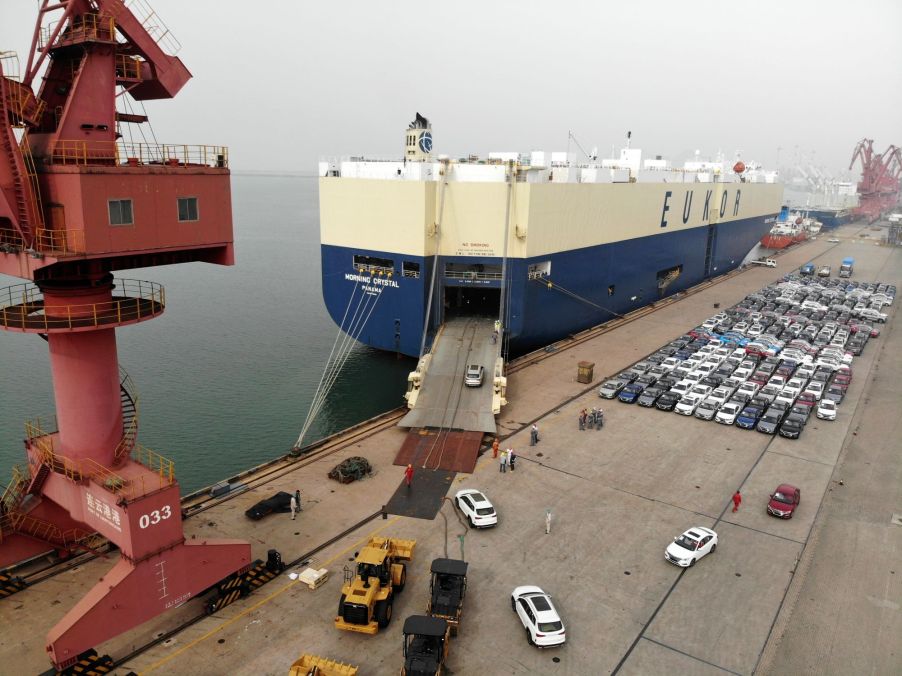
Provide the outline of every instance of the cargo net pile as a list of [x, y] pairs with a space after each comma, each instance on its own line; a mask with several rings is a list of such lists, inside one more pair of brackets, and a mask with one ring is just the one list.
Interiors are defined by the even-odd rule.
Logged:
[[346, 484], [361, 479], [372, 474], [372, 468], [367, 459], [359, 456], [355, 456], [347, 459], [337, 465], [329, 472], [328, 477], [341, 483]]

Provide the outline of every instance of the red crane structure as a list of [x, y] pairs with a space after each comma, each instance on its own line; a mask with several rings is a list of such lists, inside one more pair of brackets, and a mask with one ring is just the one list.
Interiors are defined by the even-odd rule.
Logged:
[[881, 154], [874, 153], [872, 139], [862, 139], [856, 146], [848, 169], [854, 168], [857, 159], [862, 164], [861, 179], [858, 183], [859, 205], [856, 210], [856, 217], [865, 219], [869, 223], [873, 223], [885, 212], [898, 204], [902, 174], [902, 149], [892, 144]]
[[[18, 61], [8, 52], [0, 61], [0, 272], [29, 281], [0, 290], [0, 330], [37, 334], [47, 339], [57, 415], [26, 421], [27, 470], [16, 470], [0, 501], [0, 568], [54, 549], [61, 555], [92, 548], [105, 537], [122, 552], [116, 565], [49, 632], [46, 649], [58, 669], [75, 663], [79, 654], [170, 609], [250, 566], [251, 545], [237, 540], [185, 539], [173, 462], [138, 443], [138, 399], [117, 358], [116, 328], [154, 319], [164, 311], [165, 291], [158, 283], [114, 278], [115, 271], [195, 261], [233, 265], [233, 237], [227, 148], [128, 142], [123, 135], [147, 122], [146, 116], [116, 109], [119, 102], [173, 98], [192, 76], [175, 53], [178, 45], [156, 15], [139, 0], [42, 0], [27, 65], [21, 79], [14, 71]], [[31, 87], [43, 71], [38, 94]], [[5, 382], [10, 397], [16, 384]]]

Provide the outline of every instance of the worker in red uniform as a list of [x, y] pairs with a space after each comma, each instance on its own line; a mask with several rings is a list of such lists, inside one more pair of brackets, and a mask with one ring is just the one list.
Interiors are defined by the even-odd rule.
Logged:
[[741, 503], [742, 499], [741, 494], [738, 489], [732, 497], [733, 505], [733, 513], [737, 512]]
[[406, 484], [409, 490], [411, 485], [414, 472], [412, 464], [408, 464], [407, 468], [406, 468], [404, 473], [405, 479]]
[[493, 454], [493, 458], [497, 459], [500, 445], [499, 442], [498, 438], [496, 437], [493, 442], [492, 446]]

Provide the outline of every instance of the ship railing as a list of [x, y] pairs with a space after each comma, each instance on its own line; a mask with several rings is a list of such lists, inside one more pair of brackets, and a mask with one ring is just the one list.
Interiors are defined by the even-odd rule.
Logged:
[[470, 279], [493, 280], [498, 280], [502, 279], [502, 274], [499, 272], [488, 272], [466, 271], [445, 271], [444, 276], [451, 279]]
[[58, 432], [55, 415], [26, 421], [25, 426], [27, 440], [35, 450], [39, 459], [42, 464], [76, 482], [90, 480], [125, 501], [129, 501], [167, 487], [175, 483], [175, 473], [174, 462], [154, 451], [139, 444], [134, 444], [130, 458], [151, 472], [137, 474], [128, 479], [106, 466], [90, 458], [71, 459], [56, 452], [54, 435]]
[[45, 306], [43, 294], [36, 285], [29, 283], [14, 285], [0, 291], [0, 325], [6, 328], [28, 330], [42, 329], [47, 330], [80, 328], [139, 321], [161, 314], [165, 306], [165, 289], [158, 283], [141, 280], [129, 280], [116, 278], [114, 292], [118, 295], [113, 300], [99, 303]]
[[359, 273], [366, 272], [384, 276], [390, 276], [394, 274], [394, 269], [392, 268], [378, 265], [368, 264], [358, 264], [355, 265], [355, 271]]
[[204, 167], [228, 168], [228, 148], [224, 146], [139, 143], [121, 141], [93, 141], [62, 139], [54, 143], [46, 160], [51, 164], [86, 166], [161, 166], [177, 168]]

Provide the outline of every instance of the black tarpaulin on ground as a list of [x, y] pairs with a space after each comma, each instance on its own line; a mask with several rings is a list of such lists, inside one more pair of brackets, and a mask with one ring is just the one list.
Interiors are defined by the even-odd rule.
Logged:
[[412, 483], [409, 488], [403, 479], [399, 486], [385, 507], [385, 511], [391, 514], [431, 520], [436, 517], [442, 505], [442, 498], [446, 495], [456, 473], [438, 470], [415, 468]]

